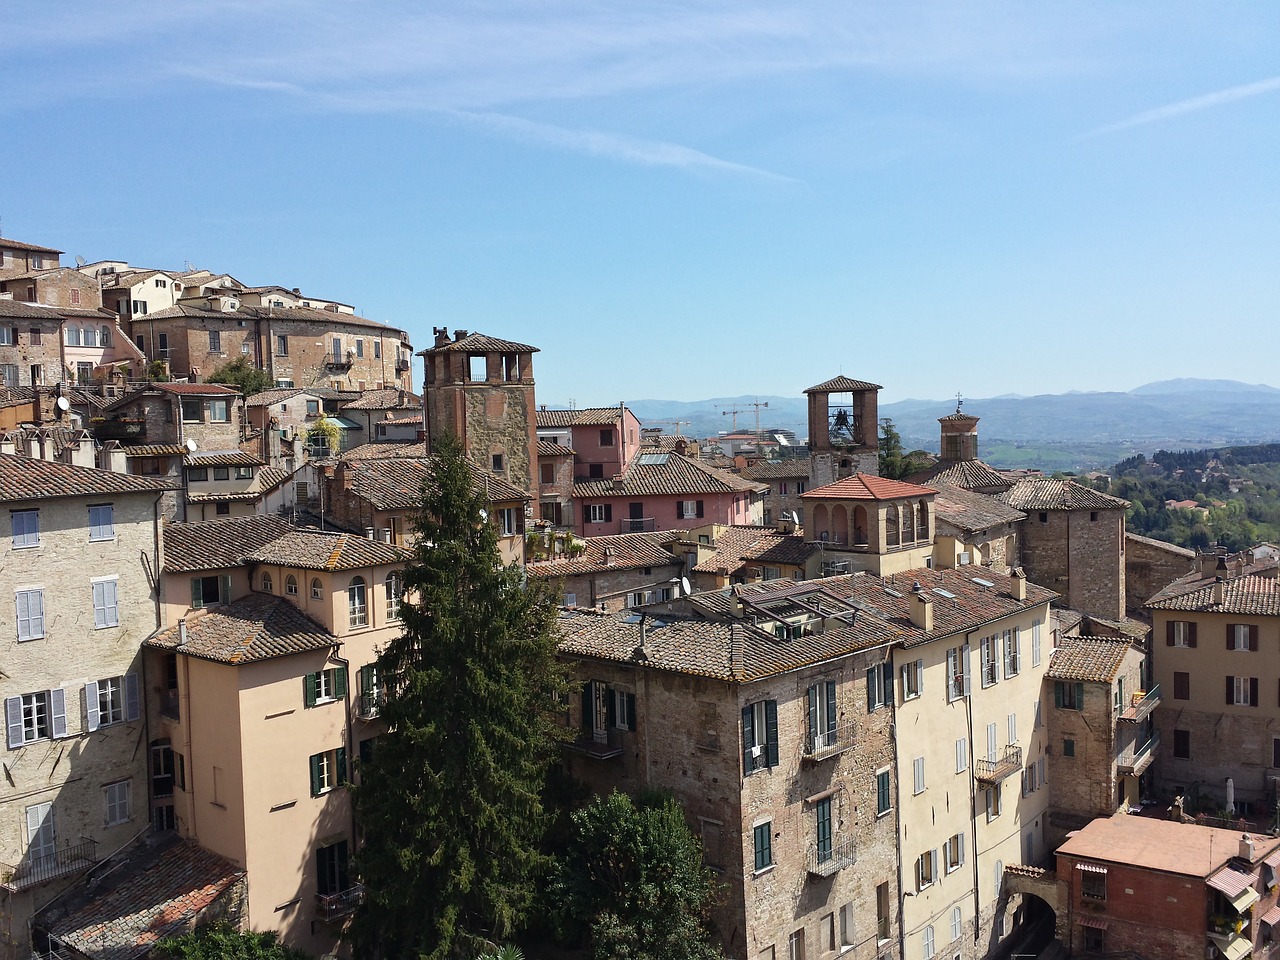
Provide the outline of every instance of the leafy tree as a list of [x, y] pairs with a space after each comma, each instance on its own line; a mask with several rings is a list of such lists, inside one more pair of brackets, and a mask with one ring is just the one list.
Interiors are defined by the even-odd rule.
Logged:
[[691, 833], [679, 805], [669, 795], [653, 794], [635, 803], [628, 795], [617, 793], [598, 798], [573, 815], [574, 833], [563, 855], [554, 888], [559, 903], [557, 920], [562, 936], [576, 939], [588, 933], [594, 960], [713, 960], [722, 956], [712, 944], [708, 913], [715, 891], [711, 872], [703, 865], [701, 842]]
[[353, 933], [357, 956], [448, 958], [475, 956], [510, 938], [525, 926], [539, 876], [550, 864], [539, 848], [547, 817], [540, 797], [557, 739], [559, 700], [565, 689], [556, 655], [553, 599], [540, 585], [523, 583], [519, 569], [500, 565], [496, 534], [456, 439], [444, 438], [437, 446], [433, 481], [424, 486], [422, 504], [414, 520], [416, 551], [405, 572], [404, 634], [390, 643], [375, 663], [388, 691], [382, 713], [388, 727], [355, 790], [357, 814], [366, 836], [356, 864], [366, 885], [367, 901], [355, 920]]
[[216, 369], [208, 378], [207, 382], [237, 386], [245, 397], [270, 389], [273, 384], [268, 374], [252, 365], [247, 357], [240, 356]]
[[307, 960], [308, 955], [279, 943], [275, 932], [241, 933], [229, 925], [223, 923], [178, 936], [166, 938], [157, 944], [155, 955], [166, 960]]
[[891, 418], [882, 418], [880, 422], [881, 432], [879, 439], [879, 472], [880, 476], [891, 479], [899, 479], [902, 474], [903, 466], [903, 454], [901, 438]]
[[322, 417], [313, 423], [304, 436], [305, 443], [310, 447], [312, 456], [326, 456], [337, 453], [341, 445], [342, 433], [336, 423], [327, 417]]

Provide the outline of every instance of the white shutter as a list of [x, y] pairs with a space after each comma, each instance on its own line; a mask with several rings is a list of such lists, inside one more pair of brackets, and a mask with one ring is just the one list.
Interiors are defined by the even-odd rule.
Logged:
[[962, 831], [958, 836], [959, 844], [959, 863], [963, 866], [965, 859], [965, 835]]
[[22, 746], [24, 740], [22, 716], [22, 704], [21, 697], [12, 697], [5, 700], [5, 711], [7, 731], [7, 743], [9, 748], [13, 749]]
[[140, 719], [140, 702], [139, 679], [137, 673], [130, 673], [125, 676], [125, 722], [134, 722]]
[[1017, 717], [1016, 712], [1008, 714], [1008, 744], [1016, 744], [1017, 740]]
[[67, 736], [67, 728], [65, 702], [65, 691], [59, 687], [49, 691], [51, 732], [54, 739]]
[[924, 675], [923, 668], [923, 659], [916, 660], [916, 691], [918, 695], [923, 693], [923, 679]]
[[956, 774], [960, 773], [966, 770], [968, 766], [968, 760], [967, 739], [961, 738], [956, 740], [955, 746], [956, 754]]
[[95, 628], [100, 628], [107, 625], [106, 616], [105, 582], [98, 582], [92, 584]]
[[995, 763], [997, 750], [997, 724], [993, 722], [988, 724], [987, 731], [987, 760]]
[[87, 731], [92, 732], [98, 730], [100, 725], [100, 715], [99, 690], [97, 682], [91, 682], [86, 684], [84, 688], [86, 705], [87, 723]]
[[963, 693], [966, 697], [970, 694], [971, 674], [971, 656], [972, 652], [969, 644], [965, 643], [962, 647], [962, 653], [964, 680], [964, 688]]

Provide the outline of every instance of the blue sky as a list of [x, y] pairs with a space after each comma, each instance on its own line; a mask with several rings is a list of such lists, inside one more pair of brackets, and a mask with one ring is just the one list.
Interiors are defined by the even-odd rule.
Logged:
[[203, 0], [198, 4], [125, 1], [107, 8], [27, 3], [6, 11], [0, 38], [0, 113], [9, 173], [0, 192], [2, 234], [84, 256], [172, 269], [190, 263], [353, 303], [362, 314], [409, 330], [420, 347], [434, 326], [462, 327], [536, 345], [540, 400], [592, 405], [647, 398], [790, 394], [840, 373], [884, 384], [882, 400], [1130, 388], [1150, 380], [1194, 376], [1280, 384], [1275, 330], [1280, 294], [1280, 20], [1274, 4], [777, 2], [330, 3], [313, 0]]

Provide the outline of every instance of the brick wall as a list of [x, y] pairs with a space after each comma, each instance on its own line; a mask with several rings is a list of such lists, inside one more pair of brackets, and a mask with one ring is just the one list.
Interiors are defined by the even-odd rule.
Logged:
[[[0, 324], [11, 328], [11, 335], [17, 342], [13, 345], [0, 345], [0, 364], [16, 366], [17, 386], [49, 385], [68, 380], [63, 365], [62, 324], [61, 320], [25, 318], [2, 318]], [[33, 382], [33, 366], [38, 367], [38, 378]]]
[[1129, 610], [1136, 611], [1158, 591], [1180, 577], [1193, 571], [1195, 564], [1195, 555], [1193, 551], [1147, 538], [1127, 535], [1125, 561], [1126, 604]]
[[1022, 564], [1030, 581], [1062, 593], [1064, 606], [1109, 619], [1121, 619], [1125, 612], [1124, 515], [1123, 510], [1086, 511], [1052, 510], [1043, 512], [1031, 511], [1023, 524]]

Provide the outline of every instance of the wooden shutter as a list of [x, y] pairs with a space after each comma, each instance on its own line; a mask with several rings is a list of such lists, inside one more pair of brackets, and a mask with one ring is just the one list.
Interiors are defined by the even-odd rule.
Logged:
[[1225, 703], [1228, 705], [1232, 705], [1234, 701], [1234, 677], [1228, 675], [1225, 679]]
[[336, 778], [335, 782], [340, 785], [348, 783], [347, 772], [346, 751], [345, 747], [338, 747], [335, 752], [335, 772]]
[[196, 577], [191, 579], [191, 592], [192, 600], [191, 605], [194, 610], [203, 607], [202, 586], [201, 578]]
[[1175, 632], [1174, 621], [1170, 620], [1166, 622], [1166, 646], [1173, 646], [1175, 642]]
[[322, 755], [319, 754], [310, 756], [310, 770], [311, 792], [311, 796], [318, 796], [321, 792], [321, 771]]
[[20, 747], [24, 741], [23, 730], [21, 697], [11, 697], [5, 699], [5, 709], [8, 749], [14, 749]]
[[100, 725], [100, 714], [99, 691], [97, 682], [91, 682], [86, 684], [84, 688], [86, 704], [87, 724], [87, 731], [92, 732], [98, 730]]
[[318, 674], [313, 673], [309, 673], [304, 676], [304, 702], [306, 707], [314, 707], [318, 699], [318, 693], [319, 679]]
[[779, 762], [779, 747], [777, 705], [777, 700], [769, 700], [765, 702], [766, 722], [766, 741], [767, 763], [769, 767], [777, 766]]
[[1258, 642], [1258, 626], [1255, 624], [1248, 627], [1249, 635], [1249, 649], [1255, 652], [1259, 649]]
[[616, 692], [614, 688], [606, 685], [605, 690], [606, 722], [606, 729], [611, 729], [616, 726], [617, 722], [616, 703]]
[[130, 673], [125, 676], [125, 721], [130, 722], [135, 722], [140, 719], [140, 698], [139, 679], [137, 673]]
[[225, 574], [220, 577], [220, 591], [219, 602], [225, 605], [231, 603], [232, 595], [232, 578], [230, 574]]
[[1234, 633], [1236, 625], [1235, 624], [1227, 623], [1225, 629], [1225, 644], [1227, 650], [1231, 650], [1233, 646]]
[[704, 518], [704, 500], [696, 500], [696, 514], [697, 518]]
[[606, 523], [612, 523], [612, 506], [609, 502], [604, 505], [604, 515]]
[[871, 713], [875, 708], [876, 704], [876, 699], [875, 688], [878, 677], [878, 673], [876, 668], [868, 668], [866, 676], [867, 713]]
[[1250, 706], [1257, 707], [1259, 704], [1258, 678], [1254, 677], [1250, 679]]
[[888, 705], [892, 703], [893, 680], [893, 669], [891, 661], [885, 661], [881, 667], [881, 678], [882, 700], [884, 704]]
[[636, 705], [635, 693], [625, 693], [625, 698], [627, 709], [627, 730], [635, 732], [637, 728]]
[[1084, 686], [1083, 682], [1077, 682], [1075, 685], [1075, 709], [1082, 711], [1084, 706]]
[[51, 732], [53, 738], [61, 738], [67, 736], [67, 727], [65, 701], [65, 691], [59, 687], [49, 691]]
[[347, 680], [347, 666], [340, 666], [335, 671], [335, 697], [340, 700], [346, 697], [348, 685]]
[[815, 745], [819, 733], [818, 726], [818, 685], [811, 685], [807, 690], [808, 744]]
[[582, 718], [581, 725], [584, 732], [588, 735], [592, 734], [593, 730], [593, 720], [594, 708], [592, 694], [592, 683], [589, 681], [583, 684], [581, 701], [582, 705]]
[[742, 711], [743, 745], [744, 772], [750, 772], [753, 768], [753, 763], [751, 755], [751, 749], [754, 744], [754, 712], [752, 706], [748, 704]]
[[1197, 645], [1197, 623], [1194, 621], [1190, 621], [1188, 627], [1188, 643], [1191, 648], [1195, 648]]
[[835, 733], [836, 723], [837, 708], [836, 697], [836, 685], [834, 681], [828, 681], [826, 684], [826, 702], [827, 712], [826, 733], [831, 734]]
[[924, 676], [923, 669], [923, 660], [919, 658], [916, 662], [916, 694], [923, 695], [923, 680]]
[[1064, 689], [1061, 681], [1055, 681], [1054, 685], [1055, 707], [1060, 709], [1063, 705], [1063, 695]]

